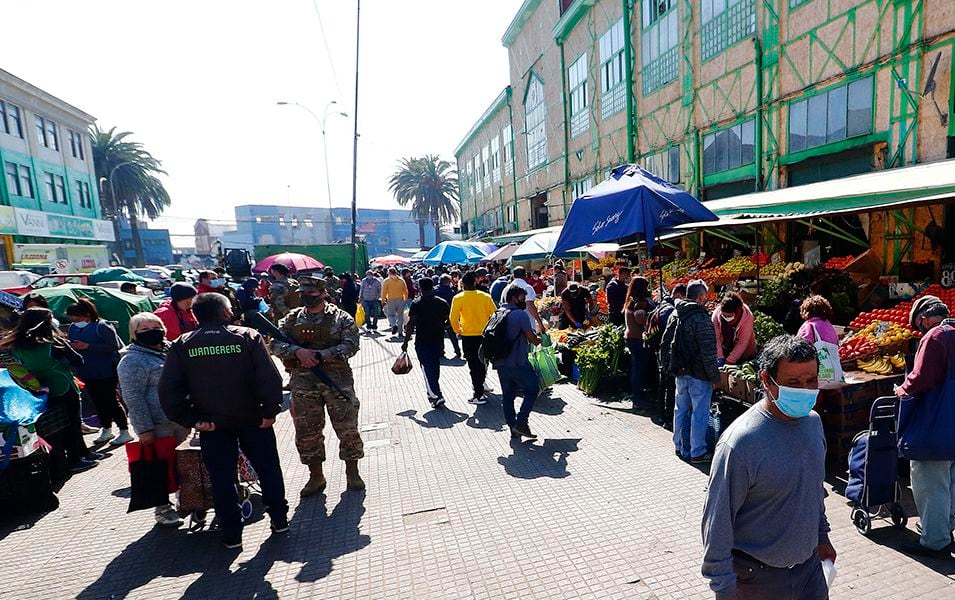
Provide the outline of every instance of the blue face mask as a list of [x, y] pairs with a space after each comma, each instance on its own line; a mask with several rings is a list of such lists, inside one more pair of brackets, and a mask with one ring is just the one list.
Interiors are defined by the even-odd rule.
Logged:
[[82, 329], [86, 327], [91, 323], [87, 321], [83, 321], [81, 322], [74, 322], [73, 325], [80, 329]]
[[774, 399], [770, 397], [780, 411], [785, 415], [792, 418], [797, 419], [803, 418], [809, 415], [818, 397], [819, 389], [793, 388], [779, 385], [774, 379], [770, 378], [778, 387], [778, 397]]
[[218, 279], [214, 279], [210, 281], [210, 286], [214, 288], [224, 287], [226, 283], [224, 279], [220, 278]]

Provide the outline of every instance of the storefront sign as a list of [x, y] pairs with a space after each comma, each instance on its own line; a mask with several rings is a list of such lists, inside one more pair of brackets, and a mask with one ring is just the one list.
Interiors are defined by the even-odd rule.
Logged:
[[7, 234], [12, 235], [17, 233], [17, 228], [15, 210], [13, 207], [5, 206], [0, 206], [0, 234]]
[[[56, 214], [18, 208], [14, 208], [16, 233], [20, 235], [42, 237], [56, 237], [72, 239], [107, 241], [115, 241], [112, 223], [108, 221], [103, 221], [67, 215]], [[0, 230], [3, 226], [3, 217], [0, 213]]]

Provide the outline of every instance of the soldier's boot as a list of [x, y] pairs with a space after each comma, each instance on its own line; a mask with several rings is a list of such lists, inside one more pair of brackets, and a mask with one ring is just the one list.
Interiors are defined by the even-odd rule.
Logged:
[[358, 470], [358, 460], [347, 460], [345, 463], [345, 468], [347, 484], [347, 489], [355, 491], [361, 491], [366, 489], [365, 483], [361, 477]]
[[325, 489], [327, 484], [325, 476], [323, 474], [322, 463], [309, 465], [310, 476], [308, 481], [302, 489], [300, 493], [300, 497], [308, 497], [319, 493]]

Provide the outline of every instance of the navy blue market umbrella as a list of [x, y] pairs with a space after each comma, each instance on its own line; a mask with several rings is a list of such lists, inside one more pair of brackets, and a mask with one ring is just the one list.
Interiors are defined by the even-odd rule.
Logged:
[[626, 164], [614, 168], [609, 179], [602, 182], [574, 201], [554, 249], [554, 255], [594, 243], [623, 241], [641, 234], [646, 241], [648, 251], [653, 247], [658, 231], [669, 229], [681, 224], [718, 220], [717, 216], [689, 193], [660, 179], [636, 165]]

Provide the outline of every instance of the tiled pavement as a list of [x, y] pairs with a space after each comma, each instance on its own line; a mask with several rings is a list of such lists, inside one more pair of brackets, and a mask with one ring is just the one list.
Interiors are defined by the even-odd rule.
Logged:
[[[121, 451], [97, 468], [73, 478], [61, 491], [61, 509], [15, 528], [0, 525], [0, 556], [4, 556], [0, 598], [20, 599], [107, 598], [283, 598], [360, 599], [611, 598], [658, 599], [711, 597], [699, 573], [700, 547], [699, 520], [707, 479], [703, 472], [674, 458], [667, 432], [630, 411], [629, 402], [596, 402], [568, 385], [557, 385], [549, 398], [540, 402], [530, 424], [542, 438], [534, 444], [512, 444], [504, 428], [497, 397], [479, 409], [465, 403], [469, 386], [463, 363], [442, 369], [447, 410], [432, 411], [425, 402], [420, 369], [396, 377], [388, 370], [398, 348], [395, 342], [362, 336], [362, 350], [354, 360], [368, 457], [361, 464], [369, 488], [367, 494], [345, 493], [341, 462], [329, 461], [327, 495], [300, 502], [297, 493], [307, 476], [294, 454], [292, 422], [284, 413], [276, 425], [292, 510], [292, 531], [285, 537], [269, 538], [267, 518], [246, 527], [242, 553], [223, 551], [215, 534], [154, 529], [150, 511], [126, 514], [128, 477]], [[917, 562], [895, 550], [901, 534], [879, 524], [869, 540], [854, 532], [843, 498], [833, 493], [827, 502], [840, 569], [832, 598], [955, 598], [955, 563]], [[333, 433], [329, 455], [336, 456]]]

